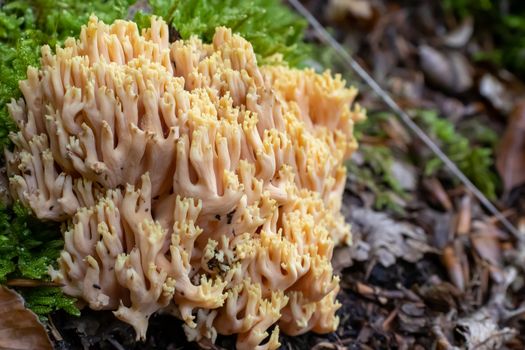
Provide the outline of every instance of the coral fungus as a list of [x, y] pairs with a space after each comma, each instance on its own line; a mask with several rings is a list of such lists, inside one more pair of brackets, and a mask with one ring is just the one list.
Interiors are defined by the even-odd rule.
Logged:
[[114, 310], [117, 317], [133, 325], [139, 338], [145, 338], [149, 317], [161, 309], [183, 319], [188, 339], [215, 338], [217, 334], [237, 334], [237, 349], [277, 348], [279, 328], [291, 336], [309, 331], [328, 332], [336, 328], [338, 278], [334, 276], [330, 262], [334, 245], [351, 239], [349, 229], [339, 211], [346, 176], [343, 162], [357, 146], [352, 134], [354, 122], [364, 115], [358, 106], [350, 109], [357, 90], [347, 89], [340, 77], [276, 65], [259, 67], [250, 43], [224, 27], [217, 28], [211, 45], [194, 38], [169, 43], [167, 24], [154, 17], [149, 28], [140, 34], [134, 22], [119, 21], [109, 26], [92, 17], [77, 40], [69, 39], [53, 53], [48, 46], [42, 48], [41, 69], [29, 68], [27, 80], [19, 83], [24, 98], [10, 103], [9, 110], [20, 131], [11, 135], [15, 150], [6, 152], [12, 194], [42, 219], [64, 222], [64, 247], [57, 270], [50, 271], [54, 280], [63, 284], [65, 293], [84, 299], [91, 308]]

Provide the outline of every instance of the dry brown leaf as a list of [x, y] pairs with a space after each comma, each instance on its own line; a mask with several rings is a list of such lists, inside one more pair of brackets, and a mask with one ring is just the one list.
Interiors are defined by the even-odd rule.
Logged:
[[501, 283], [503, 280], [503, 257], [502, 255], [503, 249], [500, 241], [501, 235], [497, 227], [490, 223], [479, 221], [473, 221], [473, 232], [470, 236], [471, 243], [480, 258], [482, 258], [488, 266], [493, 280], [497, 283]]
[[459, 208], [457, 216], [456, 229], [456, 233], [459, 235], [465, 235], [469, 233], [471, 229], [472, 217], [472, 202], [471, 197], [467, 194], [462, 197], [459, 203]]
[[0, 350], [49, 350], [54, 349], [44, 327], [38, 320], [37, 316], [32, 312], [24, 307], [24, 302], [21, 296], [15, 292], [3, 286], [0, 286]]
[[423, 185], [427, 193], [431, 196], [429, 199], [437, 204], [441, 205], [446, 211], [452, 211], [453, 205], [449, 197], [440, 181], [437, 178], [433, 177], [431, 178], [425, 178], [423, 181]]
[[507, 193], [513, 188], [525, 182], [525, 100], [518, 103], [513, 111], [497, 152], [497, 160], [496, 164], [498, 172], [503, 180], [505, 193]]
[[463, 268], [461, 262], [462, 258], [458, 256], [457, 247], [451, 244], [444, 248], [442, 256], [442, 261], [448, 273], [450, 279], [455, 286], [461, 291], [463, 291], [465, 287], [465, 276]]
[[501, 267], [502, 265], [502, 261], [501, 250], [498, 237], [493, 234], [489, 229], [481, 223], [477, 223], [475, 232], [471, 236], [471, 240], [473, 245], [480, 257], [489, 263], [494, 266]]

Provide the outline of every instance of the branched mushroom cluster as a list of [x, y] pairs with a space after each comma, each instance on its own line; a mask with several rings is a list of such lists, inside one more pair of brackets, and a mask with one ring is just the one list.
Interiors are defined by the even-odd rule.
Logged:
[[350, 231], [339, 211], [345, 179], [344, 161], [357, 146], [352, 134], [354, 122], [364, 115], [358, 106], [349, 109], [357, 90], [345, 88], [342, 78], [278, 65], [258, 66], [251, 44], [227, 28], [217, 28], [211, 45], [194, 38], [170, 43], [167, 24], [154, 17], [149, 28], [140, 33], [134, 22], [118, 21], [109, 26], [92, 17], [77, 40], [69, 39], [53, 54], [49, 47], [42, 47], [41, 69], [29, 68], [27, 80], [19, 83], [24, 98], [9, 104], [10, 114], [19, 126], [19, 132], [11, 135], [15, 150], [6, 152], [12, 194], [42, 219], [64, 221], [64, 247], [57, 270], [50, 270], [53, 279], [63, 284], [65, 293], [81, 298], [92, 308], [114, 310], [117, 317], [134, 326], [138, 338], [145, 338], [149, 317], [161, 309], [183, 319], [188, 339], [215, 338], [217, 334], [237, 334], [237, 349], [276, 349], [279, 329], [293, 336], [307, 331], [330, 332], [336, 328], [338, 278], [334, 276], [330, 262], [334, 244], [350, 240]]

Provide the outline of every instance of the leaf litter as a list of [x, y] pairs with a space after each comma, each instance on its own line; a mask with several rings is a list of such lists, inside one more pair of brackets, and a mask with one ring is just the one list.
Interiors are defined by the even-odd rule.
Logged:
[[[525, 347], [524, 325], [525, 287], [525, 154], [522, 123], [525, 119], [522, 84], [519, 78], [503, 68], [477, 61], [478, 54], [487, 47], [487, 38], [480, 36], [480, 18], [458, 16], [447, 11], [440, 2], [368, 1], [367, 17], [362, 15], [355, 1], [333, 0], [326, 3], [310, 0], [306, 5], [324, 25], [333, 28], [333, 34], [397, 101], [447, 153], [521, 230], [523, 238], [515, 239], [505, 232], [494, 218], [484, 211], [477, 200], [400, 124], [394, 129], [388, 125], [397, 120], [374, 95], [361, 84], [361, 103], [368, 108], [369, 120], [357, 127], [361, 148], [349, 165], [349, 175], [343, 208], [354, 235], [354, 246], [335, 249], [333, 262], [342, 279], [340, 326], [335, 336], [303, 335], [303, 342], [323, 344], [323, 348], [402, 349], [520, 349]], [[356, 78], [333, 56], [324, 51], [322, 59], [354, 82]], [[290, 348], [301, 342], [297, 339], [286, 339], [284, 346]]]

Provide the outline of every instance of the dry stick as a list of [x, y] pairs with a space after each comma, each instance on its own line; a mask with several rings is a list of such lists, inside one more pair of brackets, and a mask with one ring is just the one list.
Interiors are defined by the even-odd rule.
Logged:
[[327, 31], [303, 5], [297, 0], [287, 0], [309, 23], [314, 29], [320, 40], [330, 45], [343, 60], [345, 64], [355, 72], [380, 98], [401, 120], [426, 146], [430, 148], [433, 152], [466, 187], [476, 196], [483, 206], [501, 222], [505, 228], [511, 232], [519, 241], [524, 240], [522, 236], [514, 226], [469, 179], [457, 166], [431, 139], [392, 98], [366, 71]]
[[18, 278], [16, 279], [11, 279], [6, 281], [4, 285], [11, 287], [61, 287], [64, 285], [58, 283], [47, 281], [28, 279], [22, 278]]

